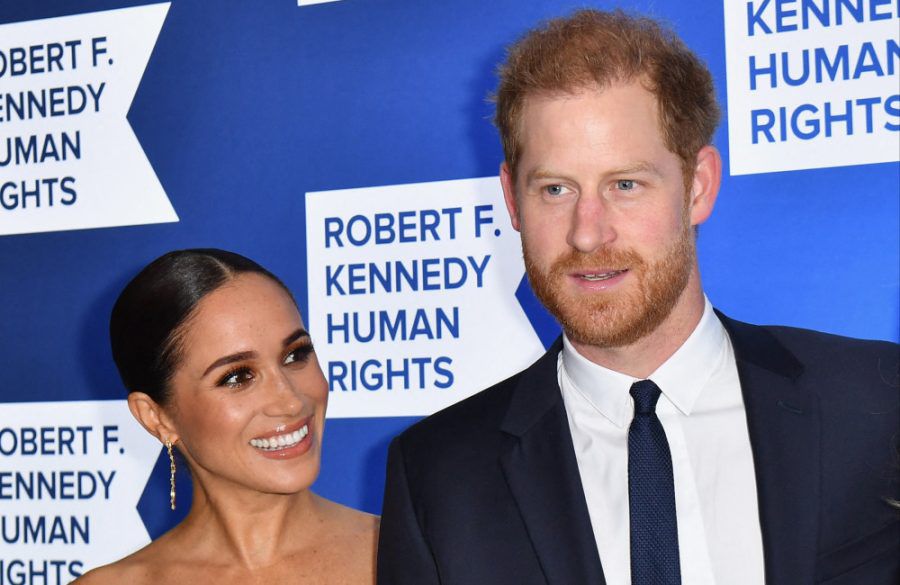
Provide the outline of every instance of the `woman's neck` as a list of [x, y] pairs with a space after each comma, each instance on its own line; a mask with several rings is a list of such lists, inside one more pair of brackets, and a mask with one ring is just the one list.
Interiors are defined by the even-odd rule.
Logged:
[[292, 551], [297, 551], [314, 542], [320, 533], [323, 522], [321, 499], [308, 489], [294, 494], [267, 494], [218, 480], [195, 479], [192, 507], [184, 522], [177, 527], [178, 536], [192, 542], [193, 552], [199, 556], [217, 560], [216, 565], [223, 559], [234, 558], [237, 564], [250, 570], [272, 565]]

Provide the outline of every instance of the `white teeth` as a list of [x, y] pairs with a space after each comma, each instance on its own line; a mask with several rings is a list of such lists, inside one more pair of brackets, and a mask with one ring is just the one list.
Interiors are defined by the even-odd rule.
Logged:
[[622, 273], [624, 271], [615, 271], [606, 273], [598, 274], [582, 274], [580, 278], [593, 282], [606, 280], [616, 276]]
[[309, 432], [308, 425], [305, 425], [294, 432], [281, 435], [274, 437], [259, 439], [254, 438], [249, 441], [250, 445], [256, 448], [269, 451], [274, 451], [293, 446], [307, 436]]

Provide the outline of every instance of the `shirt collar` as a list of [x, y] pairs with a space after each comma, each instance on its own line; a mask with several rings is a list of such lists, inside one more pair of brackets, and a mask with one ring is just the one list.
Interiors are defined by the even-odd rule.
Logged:
[[[727, 335], [723, 326], [716, 316], [709, 301], [705, 298], [704, 311], [699, 322], [689, 337], [649, 378], [657, 384], [665, 396], [682, 414], [689, 415], [715, 369], [722, 361], [727, 345]], [[575, 391], [585, 398], [595, 409], [617, 426], [624, 427], [630, 424], [633, 414], [632, 400], [629, 391], [631, 386], [637, 379], [594, 363], [581, 355], [564, 334], [562, 357], [562, 373]]]
[[659, 387], [668, 399], [685, 415], [690, 415], [697, 400], [715, 371], [722, 364], [728, 344], [726, 331], [714, 312], [709, 300], [705, 298], [705, 308], [700, 321], [694, 331], [676, 352], [649, 376]]
[[564, 333], [562, 356], [562, 374], [573, 390], [579, 394], [601, 414], [618, 427], [627, 427], [632, 418], [633, 412], [629, 391], [634, 379], [629, 376], [593, 363], [578, 352]]

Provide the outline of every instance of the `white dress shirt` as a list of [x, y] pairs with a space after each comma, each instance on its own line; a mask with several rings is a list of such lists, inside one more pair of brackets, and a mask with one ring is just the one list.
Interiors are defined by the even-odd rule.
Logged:
[[[743, 402], [732, 344], [707, 299], [703, 315], [693, 333], [675, 353], [649, 377], [662, 391], [656, 411], [664, 429], [672, 455], [682, 583], [686, 585], [764, 585], [762, 545], [753, 462]], [[558, 364], [558, 375], [597, 547], [608, 585], [630, 585], [630, 538], [628, 492], [628, 431], [633, 415], [633, 400], [628, 392], [636, 379], [595, 364], [579, 354], [566, 337]]]

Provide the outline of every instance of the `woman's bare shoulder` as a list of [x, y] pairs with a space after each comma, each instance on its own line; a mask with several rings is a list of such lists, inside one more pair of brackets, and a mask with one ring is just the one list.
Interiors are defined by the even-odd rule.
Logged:
[[375, 515], [360, 511], [326, 499], [320, 499], [326, 510], [329, 517], [337, 534], [355, 534], [363, 538], [377, 536], [380, 525], [380, 517]]
[[358, 583], [375, 584], [375, 566], [378, 534], [380, 523], [379, 517], [353, 509], [331, 501], [322, 499], [321, 503], [325, 516], [323, 540], [329, 544], [324, 550], [329, 551], [320, 560], [323, 575], [329, 575], [328, 583]]
[[76, 580], [72, 585], [103, 585], [127, 583], [137, 585], [158, 583], [158, 568], [164, 565], [159, 557], [163, 548], [158, 541], [152, 543], [130, 555], [113, 563], [93, 569]]
[[109, 585], [123, 583], [141, 584], [152, 582], [152, 571], [148, 565], [132, 562], [124, 559], [113, 563], [93, 569], [76, 580], [73, 585]]

